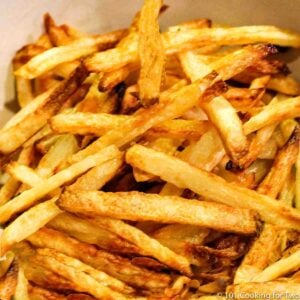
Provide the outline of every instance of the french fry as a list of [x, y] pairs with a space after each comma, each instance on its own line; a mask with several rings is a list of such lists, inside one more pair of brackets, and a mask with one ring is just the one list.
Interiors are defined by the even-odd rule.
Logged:
[[63, 264], [71, 267], [75, 269], [79, 272], [85, 273], [93, 278], [102, 285], [106, 286], [121, 293], [130, 294], [134, 293], [134, 289], [130, 287], [121, 281], [110, 276], [103, 272], [93, 268], [77, 259], [71, 257], [61, 253], [53, 249], [46, 248], [37, 250], [38, 254], [44, 255], [46, 256], [50, 256], [56, 260]]
[[45, 289], [37, 286], [34, 286], [30, 285], [29, 288], [29, 295], [31, 298], [29, 299], [46, 300], [50, 299], [59, 300], [64, 300], [66, 299], [64, 295], [56, 293], [56, 292], [48, 290]]
[[4, 277], [0, 279], [0, 299], [6, 300], [10, 300], [14, 294], [17, 283], [18, 267], [16, 261], [14, 261], [12, 265], [10, 267], [8, 271]]
[[214, 124], [220, 133], [225, 145], [233, 160], [236, 162], [247, 153], [248, 149], [248, 142], [246, 137], [243, 131], [242, 123], [237, 114], [235, 110], [227, 100], [222, 96], [213, 98], [209, 103], [204, 104], [204, 108], [213, 124]]
[[[40, 104], [42, 105], [38, 106], [21, 120], [16, 118], [14, 120], [14, 124], [1, 130], [0, 133], [0, 151], [3, 153], [9, 153], [15, 150], [25, 142], [29, 138], [46, 124], [48, 118], [57, 112], [58, 112], [64, 102], [70, 96], [71, 96], [86, 77], [86, 71], [83, 67], [79, 67], [68, 80], [62, 83], [48, 95], [44, 95]], [[10, 138], [13, 134], [14, 138]], [[28, 106], [24, 107], [28, 109]]]
[[0, 240], [1, 252], [1, 256], [5, 254], [14, 244], [26, 239], [29, 236], [40, 229], [61, 212], [59, 208], [55, 204], [57, 197], [37, 205], [25, 212], [6, 227], [1, 235]]
[[189, 21], [188, 21], [177, 24], [179, 25], [174, 25], [167, 28], [168, 31], [171, 32], [177, 32], [185, 30], [193, 29], [206, 28], [210, 28], [212, 23], [211, 20], [207, 19], [197, 19]]
[[115, 291], [105, 285], [100, 283], [95, 279], [91, 276], [85, 272], [78, 270], [72, 266], [71, 266], [60, 261], [54, 255], [54, 250], [42, 249], [44, 250], [37, 250], [38, 254], [34, 257], [37, 264], [45, 267], [55, 273], [59, 273], [63, 277], [73, 282], [75, 286], [77, 291], [89, 293], [98, 298], [114, 299], [127, 299], [129, 298]]
[[97, 230], [95, 230], [95, 226], [86, 220], [64, 212], [65, 213], [60, 214], [50, 221], [47, 226], [53, 229], [61, 231], [85, 243], [94, 244], [105, 250], [120, 253], [126, 253], [135, 254], [140, 253], [140, 249], [118, 236], [103, 228], [97, 227]]
[[57, 47], [52, 48], [34, 57], [26, 64], [14, 72], [16, 76], [18, 76], [29, 79], [33, 79], [46, 72], [52, 69], [58, 65], [67, 62], [73, 61], [85, 56], [89, 55], [99, 50], [103, 50], [108, 48], [117, 43], [121, 37], [123, 37], [126, 32], [127, 31], [121, 30], [97, 36], [97, 38], [83, 37], [68, 44], [63, 46]]
[[157, 240], [150, 237], [137, 228], [131, 226], [120, 220], [101, 217], [103, 218], [89, 218], [89, 220], [96, 225], [106, 229], [122, 237], [132, 243], [136, 245], [143, 251], [144, 255], [151, 256], [157, 259], [168, 266], [181, 272], [188, 275], [192, 274], [188, 260], [184, 257], [177, 254], [168, 248], [159, 243]]
[[292, 171], [288, 177], [281, 190], [278, 197], [278, 201], [282, 202], [283, 203], [288, 206], [292, 207], [295, 195], [295, 187], [296, 183], [295, 176]]
[[296, 80], [289, 76], [275, 76], [270, 79], [270, 80], [267, 85], [267, 88], [282, 93], [292, 96], [298, 96], [300, 92], [300, 84]]
[[11, 251], [8, 251], [4, 257], [2, 257], [2, 261], [0, 263], [0, 278], [1, 278], [6, 274], [9, 269], [15, 258], [15, 254]]
[[24, 192], [17, 196], [11, 201], [7, 203], [0, 207], [0, 222], [3, 223], [10, 219], [13, 215], [33, 205], [41, 198], [65, 183], [87, 171], [91, 168], [117, 156], [119, 152], [116, 147], [112, 146], [106, 148], [94, 155], [88, 157], [84, 160], [74, 164], [67, 168], [59, 172], [48, 179], [45, 180], [44, 183], [30, 189]]
[[139, 37], [138, 48], [139, 58], [141, 66], [139, 80], [138, 78], [139, 95], [142, 105], [146, 107], [156, 102], [159, 98], [159, 96], [163, 78], [165, 59], [164, 47], [159, 29], [158, 18], [160, 9], [162, 5], [162, 0], [146, 0], [141, 10], [138, 25], [138, 31]]
[[23, 268], [20, 265], [19, 267], [17, 281], [17, 283], [15, 291], [13, 298], [16, 300], [30, 300], [28, 293], [28, 281], [25, 276]]
[[[236, 232], [244, 234], [253, 234], [256, 230], [256, 223], [255, 216], [250, 210], [235, 209], [222, 205], [194, 200], [187, 201], [183, 198], [172, 196], [162, 196], [151, 194], [145, 194], [137, 192], [123, 192], [115, 193], [93, 192], [84, 192], [76, 191], [75, 193], [65, 192], [58, 201], [58, 205], [63, 209], [73, 212], [91, 215], [91, 214], [135, 221], [142, 221], [151, 220], [166, 223], [174, 223], [187, 224], [211, 228], [223, 231]], [[222, 224], [217, 224], [215, 216], [222, 219]], [[236, 228], [237, 224], [239, 224], [239, 228]]]
[[165, 274], [157, 273], [135, 266], [127, 259], [98, 249], [92, 245], [80, 242], [58, 231], [46, 228], [43, 228], [27, 239], [35, 246], [45, 248], [45, 247], [54, 249], [69, 256], [79, 259], [97, 269], [106, 272], [110, 275], [131, 285], [148, 289], [159, 289], [164, 288], [170, 283], [170, 277]]
[[[162, 34], [163, 43], [166, 53], [167, 54], [171, 54], [213, 44], [214, 45], [241, 45], [251, 43], [272, 43], [278, 45], [300, 47], [300, 39], [298, 35], [287, 33], [271, 26], [243, 26], [245, 27], [194, 29], [186, 30], [179, 32], [166, 32]], [[128, 51], [115, 51], [116, 49], [109, 50], [101, 53], [94, 54], [91, 58], [87, 59], [85, 64], [90, 71], [100, 71], [104, 72], [111, 71], [138, 60], [138, 47], [137, 43]], [[205, 50], [211, 51], [211, 47]]]
[[279, 193], [287, 179], [295, 162], [297, 158], [299, 147], [299, 142], [296, 138], [292, 138], [284, 148], [279, 151], [275, 159], [272, 167], [269, 173], [264, 179], [258, 188], [257, 191], [263, 194], [267, 195], [276, 199]]
[[290, 98], [286, 100], [275, 103], [270, 104], [264, 107], [262, 111], [248, 120], [243, 126], [244, 131], [247, 135], [265, 126], [273, 124], [287, 119], [294, 118], [300, 115], [299, 104], [300, 106], [300, 97], [293, 97], [295, 98]]
[[[182, 188], [188, 188], [196, 193], [215, 201], [235, 207], [246, 208], [256, 210], [265, 221], [287, 228], [295, 229], [299, 227], [299, 220], [300, 216], [297, 210], [286, 207], [267, 196], [261, 195], [254, 191], [231, 184], [226, 182], [221, 178], [217, 176], [195, 168], [188, 164], [180, 160], [167, 155], [139, 145], [135, 145], [128, 150], [126, 156], [126, 161], [133, 166], [158, 176], [166, 181], [174, 184]], [[218, 189], [214, 188], [218, 185]], [[243, 199], [242, 203], [239, 199]]]

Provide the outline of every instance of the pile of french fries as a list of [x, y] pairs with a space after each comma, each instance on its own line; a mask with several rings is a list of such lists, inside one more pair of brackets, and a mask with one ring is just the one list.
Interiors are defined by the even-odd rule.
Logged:
[[67, 25], [57, 25], [48, 13], [44, 18], [44, 32], [35, 43], [24, 46], [16, 54], [13, 60], [17, 97], [21, 109], [0, 131], [1, 188], [0, 193], [0, 300], [26, 300], [151, 299], [224, 299], [229, 296], [243, 299], [258, 291], [263, 299], [271, 294], [278, 299], [300, 296], [300, 157], [299, 149], [300, 85], [290, 74], [288, 67], [276, 54], [287, 48], [300, 48], [300, 35], [271, 26], [222, 27], [206, 19], [192, 20], [160, 31], [158, 18], [166, 9], [161, 0], [145, 0], [144, 5], [134, 18], [129, 28], [97, 35], [87, 35]]

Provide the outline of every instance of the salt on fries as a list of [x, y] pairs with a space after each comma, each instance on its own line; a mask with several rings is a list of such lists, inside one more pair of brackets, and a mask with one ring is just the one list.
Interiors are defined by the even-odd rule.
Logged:
[[299, 149], [300, 85], [290, 72], [284, 61], [272, 56], [285, 47], [300, 48], [300, 35], [271, 26], [221, 27], [206, 19], [198, 19], [171, 26], [161, 33], [158, 18], [166, 8], [160, 0], [145, 0], [144, 6], [135, 16], [129, 28], [92, 36], [65, 24], [59, 26], [48, 13], [44, 18], [45, 32], [33, 43], [20, 48], [13, 60], [17, 99], [21, 109], [0, 129], [0, 161], [1, 173], [0, 204], [0, 300], [62, 299], [182, 299], [223, 300], [221, 293], [230, 292], [237, 298], [246, 293], [299, 293], [300, 242], [300, 154]]

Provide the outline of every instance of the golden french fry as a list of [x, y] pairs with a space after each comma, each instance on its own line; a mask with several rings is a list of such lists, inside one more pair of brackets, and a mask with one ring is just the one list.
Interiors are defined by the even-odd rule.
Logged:
[[234, 284], [238, 284], [252, 281], [253, 278], [271, 264], [278, 260], [282, 254], [282, 246], [286, 238], [286, 231], [279, 228], [275, 226], [269, 224], [265, 224], [263, 229], [259, 237], [254, 243], [247, 254], [245, 256], [241, 264], [238, 268], [235, 275], [234, 280]]
[[110, 275], [131, 285], [152, 290], [165, 288], [170, 283], [170, 277], [166, 274], [158, 273], [135, 266], [127, 259], [96, 248], [92, 245], [80, 242], [58, 231], [46, 228], [43, 228], [27, 239], [36, 247], [51, 248], [72, 257], [76, 258], [97, 269], [106, 272]]
[[[292, 207], [293, 205], [294, 198], [296, 195], [295, 190], [296, 186], [295, 188], [296, 183], [295, 176], [292, 171], [288, 177], [281, 190], [278, 197], [278, 201], [282, 202], [283, 203], [288, 206]], [[295, 205], [296, 207], [298, 206], [296, 205]]]
[[108, 48], [117, 43], [120, 38], [127, 32], [123, 30], [118, 30], [120, 31], [116, 31], [98, 36], [94, 38], [88, 37], [83, 37], [68, 44], [63, 46], [57, 47], [52, 48], [34, 57], [26, 64], [14, 72], [16, 76], [18, 76], [29, 79], [32, 79], [52, 69], [58, 65], [67, 62], [73, 61], [85, 56], [89, 55], [99, 50], [103, 50]]
[[300, 116], [300, 111], [299, 107], [300, 103], [300, 97], [293, 97], [295, 98], [290, 98], [286, 100], [275, 103], [270, 104], [264, 107], [262, 111], [255, 115], [246, 122], [243, 126], [244, 131], [247, 135], [265, 126], [273, 124], [287, 119], [294, 118]]
[[140, 249], [134, 245], [128, 242], [122, 238], [107, 230], [99, 227], [95, 231], [95, 226], [86, 220], [64, 212], [65, 213], [60, 214], [48, 223], [48, 226], [52, 228], [63, 232], [85, 243], [94, 244], [105, 250], [120, 253], [126, 253], [135, 254], [140, 253]]
[[[48, 92], [40, 98], [33, 110], [21, 118], [20, 119], [20, 114], [15, 117], [13, 122], [0, 131], [0, 151], [4, 153], [9, 153], [15, 150], [25, 142], [29, 138], [47, 123], [48, 118], [60, 110], [61, 106], [69, 96], [71, 96], [83, 81], [87, 75], [86, 71], [83, 67], [79, 67], [68, 80], [62, 83], [52, 91]], [[28, 105], [24, 108], [24, 109], [28, 108]]]
[[[123, 192], [115, 193], [93, 192], [84, 192], [76, 191], [75, 193], [65, 192], [59, 199], [58, 204], [61, 208], [72, 212], [93, 215], [102, 215], [111, 217], [137, 221], [153, 220], [158, 222], [187, 224], [212, 228], [223, 231], [236, 232], [244, 234], [253, 234], [257, 229], [255, 217], [250, 210], [238, 209], [236, 210], [230, 207], [223, 205], [201, 201], [193, 200], [187, 201], [182, 198], [174, 196], [163, 196], [152, 194], [145, 194], [137, 192]], [[221, 220], [220, 225], [216, 220]]]
[[174, 25], [167, 28], [168, 31], [171, 32], [178, 32], [184, 30], [202, 28], [207, 28], [211, 27], [211, 20], [207, 19], [196, 19], [191, 21], [187, 21], [177, 24], [179, 25]]
[[231, 206], [251, 209], [256, 210], [265, 221], [287, 228], [297, 229], [300, 225], [300, 215], [298, 211], [292, 208], [288, 208], [268, 196], [262, 195], [254, 191], [228, 183], [218, 176], [193, 167], [190, 165], [178, 159], [145, 147], [139, 145], [135, 145], [128, 150], [126, 154], [126, 161], [133, 166], [158, 176], [164, 180], [182, 188], [188, 188], [193, 191], [217, 202], [223, 203]]
[[11, 251], [10, 251], [6, 253], [4, 257], [2, 257], [2, 261], [0, 263], [0, 278], [1, 278], [6, 274], [9, 269], [15, 258], [15, 254]]
[[31, 286], [30, 284], [29, 289], [29, 295], [31, 298], [29, 299], [38, 300], [46, 300], [50, 299], [59, 300], [64, 300], [66, 299], [64, 295], [56, 293], [56, 292], [48, 290], [45, 289], [37, 286]]
[[17, 283], [13, 299], [18, 300], [30, 300], [28, 293], [28, 281], [25, 276], [23, 268], [20, 265], [19, 267], [18, 274]]
[[140, 99], [143, 106], [148, 106], [156, 102], [159, 98], [159, 96], [163, 78], [165, 59], [164, 47], [159, 29], [158, 18], [160, 9], [162, 5], [162, 0], [146, 0], [141, 10], [138, 25], [139, 42], [138, 43], [138, 50], [141, 67], [138, 82]]
[[225, 145], [233, 160], [236, 162], [247, 153], [248, 149], [248, 142], [246, 137], [243, 131], [242, 123], [237, 114], [235, 110], [227, 100], [223, 96], [219, 96], [211, 100], [210, 102], [203, 105], [211, 121], [216, 127], [219, 132], [223, 140]]
[[14, 244], [26, 239], [29, 236], [40, 229], [61, 212], [61, 210], [56, 206], [55, 201], [57, 200], [57, 196], [55, 198], [37, 205], [25, 212], [6, 227], [0, 237], [1, 256], [5, 254]]
[[296, 80], [289, 76], [275, 76], [271, 78], [267, 85], [267, 88], [273, 90], [292, 96], [296, 96], [299, 95], [300, 91], [300, 84]]
[[7, 203], [0, 207], [0, 223], [6, 222], [8, 220], [15, 214], [22, 211], [36, 203], [39, 199], [46, 195], [60, 186], [65, 183], [87, 171], [91, 168], [102, 163], [119, 155], [120, 152], [118, 150], [115, 146], [111, 146], [106, 148], [94, 155], [90, 156], [83, 160], [70, 166], [47, 179], [43, 183], [24, 192], [14, 198], [14, 200]]
[[192, 274], [188, 260], [184, 257], [177, 254], [168, 248], [159, 243], [157, 240], [150, 237], [137, 228], [129, 225], [121, 220], [114, 219], [101, 217], [102, 218], [89, 218], [89, 220], [96, 225], [108, 230], [120, 236], [139, 247], [144, 255], [151, 256], [157, 259], [168, 266], [181, 272], [188, 275]]
[[51, 271], [58, 274], [72, 282], [76, 288], [77, 291], [89, 293], [98, 298], [111, 299], [128, 299], [130, 298], [117, 292], [108, 287], [106, 284], [101, 283], [85, 272], [79, 270], [70, 264], [66, 264], [57, 259], [57, 255], [54, 256], [55, 250], [41, 249], [36, 251], [38, 254], [34, 256], [35, 262], [39, 265], [45, 267]]
[[12, 265], [10, 267], [8, 271], [3, 278], [0, 279], [0, 299], [6, 300], [10, 300], [14, 294], [16, 288], [17, 282], [18, 270], [18, 266], [15, 260]]

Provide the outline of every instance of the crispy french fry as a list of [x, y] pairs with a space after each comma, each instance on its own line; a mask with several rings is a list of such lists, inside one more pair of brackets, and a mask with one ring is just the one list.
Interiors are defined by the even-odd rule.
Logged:
[[276, 261], [281, 257], [282, 253], [282, 246], [286, 238], [286, 231], [283, 230], [275, 226], [269, 224], [265, 224], [263, 229], [260, 235], [254, 243], [247, 254], [245, 256], [241, 264], [237, 270], [234, 279], [234, 284], [239, 284], [245, 282], [250, 282], [256, 275], [261, 273], [268, 266]]
[[288, 177], [295, 162], [296, 162], [299, 148], [299, 142], [296, 138], [292, 138], [284, 148], [279, 151], [275, 159], [272, 167], [269, 173], [264, 179], [258, 188], [257, 191], [261, 193], [269, 196], [274, 198], [278, 198], [277, 197]]
[[17, 70], [15, 71], [15, 75], [30, 79], [36, 78], [38, 76], [52, 69], [58, 65], [62, 63], [69, 62], [91, 54], [99, 50], [103, 50], [108, 48], [117, 43], [120, 38], [127, 32], [123, 30], [118, 30], [120, 31], [116, 31], [98, 36], [94, 38], [87, 37], [83, 37], [70, 43], [67, 45], [52, 48], [34, 57], [26, 64]]
[[64, 295], [56, 293], [56, 292], [48, 290], [45, 289], [37, 286], [34, 286], [30, 285], [29, 288], [29, 295], [31, 298], [29, 299], [38, 300], [47, 300], [51, 299], [56, 300], [64, 300], [66, 299]]
[[246, 137], [243, 131], [242, 123], [237, 114], [235, 110], [227, 100], [222, 96], [220, 96], [213, 99], [208, 103], [204, 103], [204, 108], [213, 124], [214, 124], [220, 133], [225, 145], [233, 160], [236, 162], [247, 153], [248, 149], [248, 142]]
[[8, 251], [4, 257], [2, 257], [2, 261], [0, 263], [0, 278], [1, 278], [6, 274], [9, 269], [15, 258], [15, 254], [11, 251]]
[[89, 218], [89, 220], [96, 225], [104, 228], [122, 237], [132, 243], [138, 246], [142, 250], [145, 255], [153, 257], [172, 268], [177, 270], [187, 275], [191, 274], [190, 264], [186, 258], [182, 256], [177, 254], [168, 248], [159, 243], [157, 240], [150, 237], [134, 226], [130, 226], [121, 220], [101, 217], [103, 218]]
[[243, 125], [244, 131], [247, 135], [265, 126], [273, 124], [287, 119], [294, 118], [300, 116], [300, 111], [299, 107], [300, 103], [300, 97], [293, 97], [295, 98], [290, 98], [286, 100], [275, 103], [269, 104], [268, 106], [264, 107], [262, 111], [256, 115], [251, 118]]
[[283, 203], [288, 206], [292, 207], [295, 195], [295, 186], [296, 182], [294, 173], [292, 172], [291, 172], [288, 177], [281, 190], [278, 197], [278, 201], [282, 202]]
[[101, 283], [85, 272], [79, 270], [70, 264], [66, 264], [57, 259], [57, 256], [54, 256], [54, 250], [46, 249], [37, 250], [38, 254], [34, 256], [36, 263], [45, 267], [53, 272], [58, 274], [74, 283], [77, 291], [89, 293], [98, 298], [111, 299], [127, 299], [129, 298], [117, 292], [106, 286], [106, 284]]
[[63, 232], [83, 242], [90, 244], [94, 244], [105, 250], [120, 253], [125, 253], [136, 254], [141, 252], [139, 248], [132, 244], [128, 242], [107, 230], [99, 227], [95, 231], [95, 226], [86, 220], [64, 212], [65, 213], [60, 214], [48, 223], [49, 227]]
[[296, 96], [299, 95], [300, 91], [300, 84], [296, 80], [289, 76], [275, 76], [271, 78], [267, 85], [267, 88], [273, 90], [292, 96]]
[[295, 229], [300, 227], [299, 220], [300, 216], [297, 210], [285, 206], [275, 201], [269, 197], [250, 190], [226, 182], [221, 178], [217, 176], [195, 168], [188, 164], [180, 160], [154, 150], [139, 145], [135, 145], [128, 150], [126, 156], [126, 161], [133, 166], [158, 176], [166, 181], [174, 184], [182, 188], [188, 188], [196, 193], [215, 201], [236, 207], [246, 208], [256, 210], [264, 220], [282, 227]]
[[23, 268], [20, 265], [19, 267], [17, 281], [17, 283], [13, 299], [18, 300], [30, 300], [28, 293], [28, 281], [25, 276]]
[[162, 5], [162, 0], [146, 0], [141, 10], [138, 25], [139, 42], [138, 45], [139, 60], [141, 65], [140, 74], [138, 81], [140, 99], [143, 106], [148, 106], [156, 102], [159, 98], [159, 96], [163, 78], [165, 59], [164, 47], [159, 29], [158, 18], [160, 9]]
[[[73, 212], [80, 212], [84, 214], [94, 214], [108, 216], [114, 218], [123, 218], [129, 220], [141, 221], [150, 220], [166, 223], [180, 223], [212, 228], [223, 231], [236, 232], [244, 234], [253, 234], [256, 230], [256, 222], [255, 217], [250, 210], [236, 210], [224, 205], [194, 200], [187, 201], [183, 198], [172, 196], [162, 196], [151, 194], [145, 194], [137, 192], [123, 192], [115, 193], [93, 192], [84, 192], [76, 191], [76, 193], [65, 192], [58, 201], [58, 205], [63, 209]], [[216, 216], [223, 221], [219, 225], [216, 221]], [[239, 223], [239, 228], [236, 227]]]
[[159, 289], [164, 288], [170, 283], [170, 277], [165, 274], [157, 273], [132, 265], [128, 259], [118, 256], [109, 253], [98, 249], [92, 245], [80, 242], [58, 231], [46, 228], [43, 228], [27, 239], [33, 244], [38, 247], [45, 247], [54, 249], [69, 256], [76, 258], [97, 269], [106, 272], [110, 275], [131, 285], [148, 289]]
[[0, 279], [0, 299], [6, 300], [10, 300], [14, 294], [17, 283], [18, 267], [16, 261], [14, 261], [12, 265], [10, 267], [8, 271], [4, 277]]
[[74, 164], [67, 168], [59, 172], [48, 179], [45, 180], [44, 183], [30, 189], [24, 192], [17, 196], [11, 201], [3, 205], [0, 209], [0, 222], [2, 223], [10, 219], [12, 215], [22, 211], [36, 203], [39, 199], [46, 195], [60, 186], [65, 183], [87, 171], [91, 168], [102, 163], [119, 155], [120, 153], [116, 147], [112, 146], [106, 148], [94, 155], [88, 157], [84, 160]]
[[[300, 45], [300, 37], [296, 34], [290, 34], [271, 26], [243, 26], [245, 27], [194, 29], [186, 30], [179, 32], [166, 32], [162, 34], [163, 44], [167, 54], [173, 54], [179, 52], [213, 44], [214, 45], [241, 45], [251, 43], [271, 43], [281, 45], [299, 47]], [[95, 54], [90, 58], [86, 60], [86, 65], [89, 70], [94, 71], [111, 71], [138, 60], [138, 46], [136, 42], [129, 51], [112, 49], [104, 52]], [[211, 51], [211, 48], [205, 50]]]
[[0, 239], [1, 251], [1, 255], [4, 255], [14, 244], [26, 239], [29, 236], [40, 229], [42, 227], [61, 212], [59, 208], [55, 204], [57, 197], [55, 198], [40, 204], [39, 204], [25, 212], [6, 227], [1, 235]]
[[[0, 131], [0, 151], [4, 153], [9, 153], [15, 150], [25, 142], [29, 138], [46, 124], [49, 117], [58, 112], [65, 100], [72, 95], [85, 78], [87, 74], [85, 69], [83, 67], [79, 67], [68, 80], [60, 84], [57, 88], [43, 96], [38, 103], [38, 105], [23, 118], [19, 119], [20, 115], [14, 119], [14, 123]], [[14, 138], [10, 138], [13, 134]], [[29, 107], [27, 105], [24, 109]]]

